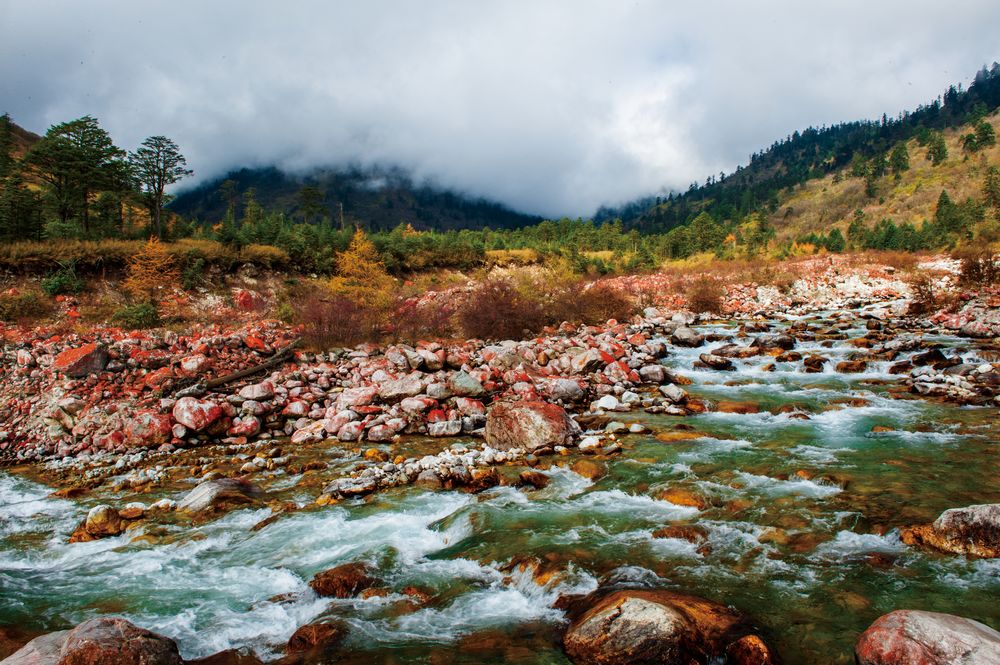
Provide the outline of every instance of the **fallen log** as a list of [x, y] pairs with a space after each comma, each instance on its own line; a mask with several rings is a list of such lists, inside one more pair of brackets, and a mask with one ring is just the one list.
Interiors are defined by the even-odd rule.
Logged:
[[284, 347], [260, 364], [202, 382], [198, 382], [178, 390], [174, 396], [178, 398], [188, 396], [199, 397], [210, 391], [242, 379], [273, 368], [287, 362], [293, 350], [301, 345], [301, 339], [296, 339]]

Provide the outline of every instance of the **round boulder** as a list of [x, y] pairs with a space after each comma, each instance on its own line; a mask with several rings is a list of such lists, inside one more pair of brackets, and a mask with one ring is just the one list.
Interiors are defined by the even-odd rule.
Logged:
[[940, 613], [911, 610], [897, 610], [879, 618], [861, 635], [855, 647], [855, 654], [857, 665], [944, 665], [948, 664], [975, 665], [992, 665], [1000, 662], [1000, 633], [983, 624], [966, 618]]
[[485, 431], [486, 442], [492, 447], [499, 450], [523, 449], [530, 451], [541, 448], [572, 444], [580, 429], [563, 408], [554, 404], [537, 401], [523, 401], [510, 403], [498, 403], [492, 406], [487, 416]]
[[[732, 665], [772, 665], [778, 661], [772, 650], [755, 634], [742, 615], [720, 604], [705, 599], [667, 591], [619, 591], [604, 597], [571, 624], [564, 638], [564, 649], [576, 665], [686, 665], [692, 662], [726, 662]], [[754, 648], [746, 648], [751, 635]]]
[[59, 665], [183, 665], [175, 641], [137, 626], [123, 619], [112, 617], [99, 617], [81, 623], [68, 633], [62, 647]]

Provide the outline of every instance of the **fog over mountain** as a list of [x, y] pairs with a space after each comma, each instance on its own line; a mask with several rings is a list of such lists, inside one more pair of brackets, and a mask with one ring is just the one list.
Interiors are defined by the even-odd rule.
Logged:
[[28, 0], [0, 2], [0, 111], [39, 134], [50, 124], [87, 114], [96, 115], [120, 145], [132, 149], [148, 134], [165, 134], [177, 140], [197, 175], [188, 185], [241, 166], [274, 165], [291, 170], [346, 165], [403, 167], [419, 180], [504, 203], [517, 210], [546, 215], [590, 215], [600, 204], [615, 204], [667, 188], [685, 189], [691, 182], [747, 162], [749, 153], [806, 126], [891, 114], [932, 99], [952, 83], [969, 80], [979, 67], [1000, 58], [996, 37], [1000, 4], [984, 0], [956, 5], [897, 2], [832, 2], [698, 3], [685, 7], [659, 2], [388, 2], [354, 3], [142, 2], [40, 3]]

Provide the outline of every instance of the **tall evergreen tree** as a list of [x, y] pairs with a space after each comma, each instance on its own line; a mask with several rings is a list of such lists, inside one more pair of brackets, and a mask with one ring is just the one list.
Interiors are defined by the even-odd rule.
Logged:
[[192, 174], [192, 170], [186, 168], [186, 159], [180, 152], [176, 143], [165, 136], [153, 136], [144, 140], [140, 147], [130, 155], [130, 162], [137, 178], [141, 184], [149, 207], [156, 237], [163, 239], [163, 231], [161, 219], [163, 208], [169, 197], [164, 191], [167, 187]]

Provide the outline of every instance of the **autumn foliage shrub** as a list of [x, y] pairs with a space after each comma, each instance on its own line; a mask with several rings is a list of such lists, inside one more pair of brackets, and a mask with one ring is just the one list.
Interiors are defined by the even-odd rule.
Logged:
[[988, 249], [981, 249], [967, 248], [954, 252], [953, 257], [959, 260], [961, 264], [959, 278], [960, 283], [966, 286], [983, 286], [997, 284], [1000, 280], [1000, 254]]
[[378, 326], [379, 313], [343, 295], [335, 294], [324, 288], [314, 288], [300, 292], [292, 305], [294, 322], [302, 327], [304, 341], [309, 348], [322, 351], [339, 346], [353, 346], [362, 342], [376, 340], [381, 335]]
[[708, 313], [717, 314], [722, 313], [725, 292], [721, 282], [710, 277], [702, 276], [695, 280], [688, 289], [686, 295], [689, 309], [695, 313]]
[[546, 322], [545, 312], [539, 303], [521, 294], [510, 280], [490, 278], [478, 285], [468, 296], [460, 306], [456, 315], [460, 328], [466, 337], [484, 339], [520, 339], [525, 331], [534, 332], [542, 328]]
[[169, 252], [166, 246], [155, 237], [151, 237], [142, 249], [128, 260], [128, 268], [127, 277], [123, 285], [124, 289], [136, 298], [150, 302], [156, 300], [158, 296], [164, 295], [179, 284], [180, 274], [174, 258]]
[[455, 313], [455, 306], [435, 299], [421, 302], [418, 298], [408, 298], [399, 303], [392, 316], [392, 324], [394, 336], [397, 340], [412, 342], [421, 339], [431, 339], [449, 337], [453, 331], [453, 320]]
[[629, 317], [636, 309], [630, 297], [621, 290], [605, 283], [596, 282], [591, 284], [576, 284], [557, 293], [548, 314], [549, 323], [560, 323], [564, 321], [572, 323], [597, 324], [604, 323], [610, 319], [623, 320]]
[[932, 279], [926, 275], [918, 274], [911, 279], [909, 283], [912, 295], [908, 306], [907, 313], [912, 316], [927, 314], [937, 309], [939, 305], [940, 295], [935, 287]]

